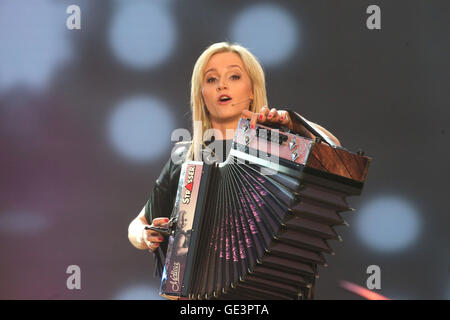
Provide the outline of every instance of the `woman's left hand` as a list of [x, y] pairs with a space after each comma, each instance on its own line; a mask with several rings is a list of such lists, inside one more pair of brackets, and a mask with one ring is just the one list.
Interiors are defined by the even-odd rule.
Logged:
[[273, 123], [280, 124], [286, 127], [293, 131], [293, 123], [290, 117], [288, 112], [283, 110], [278, 110], [275, 108], [269, 109], [266, 105], [260, 109], [259, 113], [254, 113], [248, 110], [242, 110], [242, 116], [251, 119], [250, 122], [251, 129], [255, 127], [256, 123], [266, 123], [264, 124]]

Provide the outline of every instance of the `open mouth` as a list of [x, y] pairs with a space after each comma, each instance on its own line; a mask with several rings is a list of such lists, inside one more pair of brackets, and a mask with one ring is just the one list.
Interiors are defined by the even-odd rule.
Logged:
[[221, 95], [218, 100], [218, 101], [220, 104], [224, 104], [232, 100], [232, 98], [230, 96], [226, 95]]

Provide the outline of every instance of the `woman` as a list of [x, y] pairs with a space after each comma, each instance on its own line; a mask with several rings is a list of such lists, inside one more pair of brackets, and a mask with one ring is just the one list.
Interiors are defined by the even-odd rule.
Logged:
[[[196, 159], [201, 159], [206, 146], [211, 142], [204, 133], [213, 130], [214, 140], [232, 140], [239, 121], [241, 117], [250, 119], [253, 128], [257, 122], [269, 125], [282, 125], [297, 133], [310, 138], [316, 137], [310, 132], [311, 128], [336, 145], [340, 145], [339, 141], [325, 129], [318, 125], [307, 121], [291, 110], [279, 110], [267, 107], [264, 73], [258, 61], [248, 50], [237, 44], [230, 44], [226, 42], [220, 42], [212, 45], [204, 51], [195, 64], [191, 82], [191, 108], [193, 117], [193, 138], [191, 142], [178, 144], [180, 147], [175, 149], [176, 157], [181, 157], [187, 160]], [[167, 162], [155, 184], [149, 200], [139, 214], [130, 224], [128, 234], [130, 242], [138, 249], [149, 249], [151, 253], [161, 246], [162, 252], [167, 250], [167, 242], [160, 233], [144, 229], [151, 222], [153, 226], [166, 228], [173, 208], [180, 172], [181, 164], [176, 164], [171, 159]], [[159, 274], [163, 265], [161, 250], [157, 250], [161, 255], [156, 255], [158, 266], [157, 270]]]

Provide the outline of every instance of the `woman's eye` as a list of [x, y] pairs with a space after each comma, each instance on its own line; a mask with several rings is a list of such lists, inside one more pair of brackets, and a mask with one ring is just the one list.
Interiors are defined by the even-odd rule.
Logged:
[[[211, 83], [216, 81], [216, 78], [212, 77], [210, 79], [209, 77], [206, 81], [208, 82], [206, 83]], [[232, 75], [230, 78], [234, 80], [239, 80], [240, 78], [240, 76], [238, 75]]]

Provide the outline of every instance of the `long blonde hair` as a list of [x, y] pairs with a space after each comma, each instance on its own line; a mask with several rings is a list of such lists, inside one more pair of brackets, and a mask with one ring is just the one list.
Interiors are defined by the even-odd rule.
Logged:
[[[254, 99], [250, 106], [249, 110], [253, 112], [259, 112], [262, 106], [267, 105], [267, 97], [266, 93], [264, 72], [257, 58], [247, 49], [236, 43], [231, 44], [228, 42], [219, 42], [211, 45], [200, 55], [195, 64], [191, 80], [191, 98], [190, 102], [192, 115], [192, 123], [193, 135], [192, 142], [186, 156], [186, 160], [200, 159], [201, 151], [204, 146], [203, 133], [207, 130], [212, 128], [211, 122], [209, 118], [202, 94], [203, 73], [210, 58], [216, 53], [229, 52], [233, 52], [238, 54], [242, 60], [245, 68], [251, 80], [253, 89]], [[201, 123], [201, 126], [195, 124]]]

